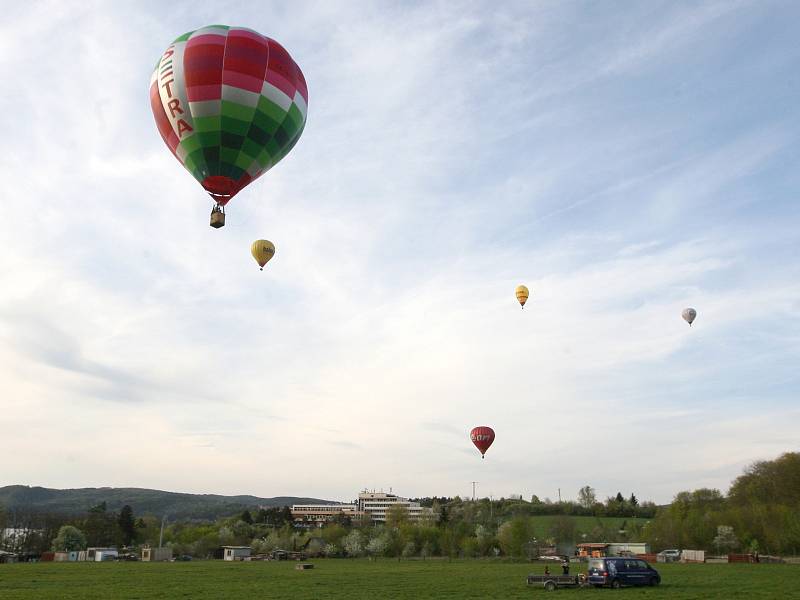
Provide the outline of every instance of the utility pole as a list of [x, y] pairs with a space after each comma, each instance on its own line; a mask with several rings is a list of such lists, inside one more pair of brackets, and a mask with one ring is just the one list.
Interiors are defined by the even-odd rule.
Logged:
[[475, 500], [476, 490], [475, 492], [476, 488], [475, 485], [480, 482], [475, 481], [472, 481], [472, 499], [473, 503]]
[[562, 502], [561, 497], [561, 491], [559, 486], [558, 491], [559, 504], [560, 503]]
[[159, 548], [163, 547], [163, 537], [165, 521], [167, 516], [166, 513], [162, 518], [160, 533], [159, 540]]

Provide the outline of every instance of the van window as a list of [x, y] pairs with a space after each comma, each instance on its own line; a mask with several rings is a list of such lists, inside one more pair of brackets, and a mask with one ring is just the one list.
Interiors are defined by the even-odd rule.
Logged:
[[588, 569], [597, 569], [601, 571], [605, 569], [604, 561], [601, 559], [590, 559], [588, 565]]
[[637, 562], [636, 560], [637, 566], [637, 568], [643, 570], [647, 570], [649, 567], [646, 562], [639, 560]]

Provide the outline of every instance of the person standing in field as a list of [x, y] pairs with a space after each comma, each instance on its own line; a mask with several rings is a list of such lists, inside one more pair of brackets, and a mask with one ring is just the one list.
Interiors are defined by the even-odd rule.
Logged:
[[569, 575], [569, 570], [570, 568], [568, 558], [565, 557], [561, 564], [562, 570], [564, 575]]

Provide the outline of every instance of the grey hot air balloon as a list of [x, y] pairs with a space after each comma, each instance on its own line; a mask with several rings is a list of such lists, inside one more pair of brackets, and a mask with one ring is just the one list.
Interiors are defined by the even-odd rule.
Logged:
[[682, 312], [682, 318], [691, 326], [697, 315], [697, 311], [693, 308], [685, 308]]

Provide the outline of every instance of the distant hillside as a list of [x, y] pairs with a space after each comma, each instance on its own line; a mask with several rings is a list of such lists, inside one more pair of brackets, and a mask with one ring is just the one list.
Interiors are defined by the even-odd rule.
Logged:
[[0, 505], [7, 509], [24, 508], [36, 511], [75, 515], [85, 513], [87, 509], [105, 501], [109, 511], [117, 511], [126, 504], [130, 505], [137, 516], [151, 515], [160, 516], [166, 514], [173, 519], [212, 519], [233, 514], [244, 509], [259, 506], [281, 506], [299, 503], [328, 503], [329, 501], [311, 498], [289, 497], [262, 498], [248, 495], [232, 496], [180, 493], [138, 488], [85, 488], [64, 490], [16, 485], [0, 487]]

